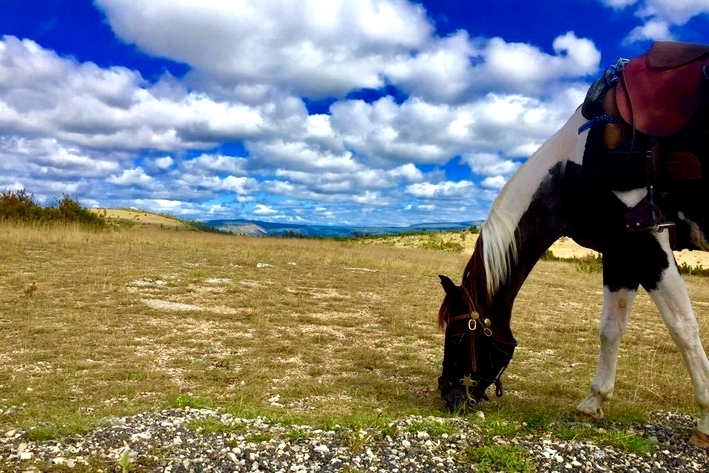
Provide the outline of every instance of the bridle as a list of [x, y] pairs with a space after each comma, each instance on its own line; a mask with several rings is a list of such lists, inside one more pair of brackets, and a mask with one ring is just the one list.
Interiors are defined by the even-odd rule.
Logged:
[[[459, 379], [444, 378], [442, 375], [439, 379], [439, 390], [441, 391], [458, 386], [464, 388], [467, 403], [474, 405], [481, 399], [489, 400], [484, 392], [487, 387], [494, 384], [496, 388], [495, 392], [497, 397], [501, 397], [504, 393], [501, 377], [512, 358], [517, 343], [514, 337], [510, 340], [494, 332], [492, 322], [488, 317], [481, 320], [469, 290], [463, 284], [459, 288], [468, 309], [468, 313], [449, 318], [447, 324], [451, 327], [453, 323], [467, 321], [467, 324], [458, 324], [464, 327], [461, 333], [453, 334], [461, 338], [468, 334], [469, 356], [465, 358], [465, 365], [463, 371], [463, 377]], [[504, 362], [493, 379], [486, 378], [478, 374], [478, 357], [475, 345], [483, 342], [489, 343], [492, 354], [498, 355]], [[489, 358], [491, 369], [495, 369], [491, 354]], [[475, 398], [474, 393], [477, 388], [480, 396]], [[458, 363], [450, 363], [455, 367]]]

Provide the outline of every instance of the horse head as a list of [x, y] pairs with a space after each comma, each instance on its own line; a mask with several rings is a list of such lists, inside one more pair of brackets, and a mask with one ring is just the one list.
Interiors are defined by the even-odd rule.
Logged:
[[476, 406], [483, 400], [488, 400], [485, 392], [490, 385], [495, 384], [496, 394], [499, 398], [504, 394], [500, 377], [511, 360], [517, 341], [506, 339], [495, 333], [496, 329], [494, 319], [481, 315], [476, 307], [475, 300], [469, 289], [463, 285], [458, 286], [445, 276], [439, 275], [441, 283], [446, 293], [439, 312], [439, 325], [445, 328], [445, 337], [442, 373], [438, 380], [442, 399], [450, 411], [454, 411]]

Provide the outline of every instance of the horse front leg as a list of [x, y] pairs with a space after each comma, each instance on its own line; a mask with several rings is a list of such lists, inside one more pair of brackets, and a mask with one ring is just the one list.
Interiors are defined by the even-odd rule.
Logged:
[[577, 407], [577, 412], [583, 416], [601, 420], [603, 416], [602, 404], [612, 398], [614, 388], [619, 347], [623, 336], [627, 329], [630, 312], [637, 293], [637, 285], [632, 289], [622, 288], [612, 290], [608, 285], [604, 285], [603, 308], [599, 332], [600, 338], [600, 347], [599, 360], [595, 376], [591, 385], [590, 393]]

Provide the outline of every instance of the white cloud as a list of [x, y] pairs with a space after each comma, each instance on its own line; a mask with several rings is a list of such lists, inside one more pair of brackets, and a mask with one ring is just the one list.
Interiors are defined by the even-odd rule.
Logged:
[[503, 188], [507, 181], [503, 176], [496, 176], [492, 177], [488, 177], [481, 182], [481, 186], [489, 189], [500, 190]]
[[622, 9], [634, 4], [640, 0], [600, 0], [605, 5], [611, 7], [615, 9]]
[[682, 39], [682, 31], [675, 28], [673, 33], [673, 27], [682, 26], [695, 16], [709, 14], [709, 0], [600, 0], [604, 5], [620, 10], [631, 6], [635, 7], [635, 14], [644, 23], [632, 29], [623, 42], [628, 44], [640, 41], [654, 41]]
[[258, 215], [273, 215], [278, 213], [279, 212], [270, 207], [266, 205], [261, 204], [257, 204], [253, 210], [252, 211], [253, 214]]
[[461, 198], [465, 195], [465, 198], [470, 198], [471, 194], [475, 194], [476, 190], [475, 185], [469, 181], [463, 181], [455, 182], [448, 181], [437, 184], [431, 183], [419, 183], [410, 185], [406, 187], [406, 192], [415, 197], [431, 199], [433, 198], [442, 199], [446, 199]]
[[180, 201], [170, 200], [160, 199], [156, 199], [155, 202], [159, 207], [166, 209], [173, 209], [182, 205], [184, 204]]
[[118, 176], [114, 175], [108, 178], [106, 182], [122, 186], [147, 186], [155, 182], [153, 178], [146, 174], [140, 166], [134, 169], [125, 170]]
[[461, 162], [468, 165], [472, 171], [480, 175], [489, 176], [506, 175], [510, 175], [520, 167], [521, 163], [506, 159], [496, 154], [488, 153], [473, 153], [462, 156]]
[[[82, 200], [102, 205], [131, 203], [139, 207], [179, 214], [235, 217], [247, 201], [255, 215], [304, 219], [317, 215], [332, 222], [349, 222], [375, 218], [410, 224], [397, 213], [410, 205], [420, 220], [462, 219], [456, 199], [466, 198], [471, 218], [481, 218], [488, 202], [518, 165], [564, 122], [586, 93], [588, 75], [596, 73], [601, 56], [591, 41], [567, 31], [553, 41], [551, 55], [539, 45], [508, 42], [501, 38], [472, 38], [462, 30], [444, 38], [435, 37], [433, 25], [420, 5], [402, 0], [308, 0], [304, 2], [155, 0], [150, 2], [96, 0], [118, 37], [146, 52], [185, 63], [192, 70], [184, 79], [167, 76], [152, 81], [125, 67], [104, 67], [61, 56], [31, 40], [3, 37], [0, 50], [0, 187], [20, 184], [48, 199], [62, 192], [77, 192]], [[382, 98], [372, 101], [336, 99], [327, 113], [309, 115], [302, 97], [342, 97], [349, 91], [388, 84], [403, 91], [409, 99]], [[459, 155], [482, 182], [447, 180], [444, 165]], [[236, 156], [230, 156], [230, 144], [237, 144]]]
[[668, 24], [663, 21], [651, 20], [642, 25], [635, 28], [629, 33], [625, 40], [626, 45], [632, 43], [645, 40], [660, 41], [665, 40], [673, 40], [674, 38], [669, 28]]
[[193, 159], [183, 162], [182, 169], [186, 172], [195, 173], [225, 172], [233, 175], [242, 175], [246, 173], [247, 158], [207, 154], [205, 153]]
[[161, 169], [168, 169], [174, 164], [174, 160], [170, 157], [169, 156], [165, 156], [165, 157], [158, 158], [153, 160], [153, 163], [156, 168]]
[[60, 57], [31, 40], [5, 36], [0, 43], [0, 126], [5, 132], [37, 137], [49, 137], [79, 146], [116, 149], [157, 149], [170, 150], [215, 145], [224, 141], [250, 137], [261, 133], [266, 114], [271, 110], [279, 108], [279, 104], [263, 103], [258, 108], [236, 102], [217, 101], [201, 93], [159, 83], [153, 86], [146, 83], [138, 73], [122, 67], [100, 68], [92, 63], [78, 63], [72, 59]]
[[637, 12], [638, 16], [645, 18], [653, 18], [671, 25], [682, 25], [695, 16], [702, 14], [709, 14], [709, 0], [643, 0], [641, 8]]
[[501, 38], [484, 39], [480, 38], [471, 39], [465, 32], [460, 31], [453, 36], [430, 42], [414, 57], [407, 60], [395, 61], [388, 67], [387, 73], [393, 82], [417, 96], [433, 101], [456, 102], [470, 98], [481, 91], [527, 93], [538, 93], [550, 84], [564, 79], [595, 74], [599, 67], [601, 55], [591, 40], [577, 37], [573, 32], [568, 32], [556, 38], [552, 45], [555, 55], [549, 55], [535, 46], [522, 43], [510, 43]]
[[378, 88], [383, 85], [382, 68], [390, 58], [417, 48], [427, 40], [433, 31], [423, 7], [401, 0], [304, 0], [300, 2], [204, 0], [198, 3], [187, 0], [154, 0], [148, 3], [129, 0], [97, 0], [96, 4], [104, 11], [114, 32], [124, 40], [151, 54], [190, 64], [199, 72], [231, 85], [271, 83], [313, 97], [339, 96], [358, 88]]

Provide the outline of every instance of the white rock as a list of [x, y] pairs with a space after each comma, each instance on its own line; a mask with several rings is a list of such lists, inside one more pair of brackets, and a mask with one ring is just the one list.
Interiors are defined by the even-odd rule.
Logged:
[[329, 447], [326, 445], [318, 445], [314, 447], [314, 451], [316, 452], [323, 453], [328, 453], [329, 451]]

